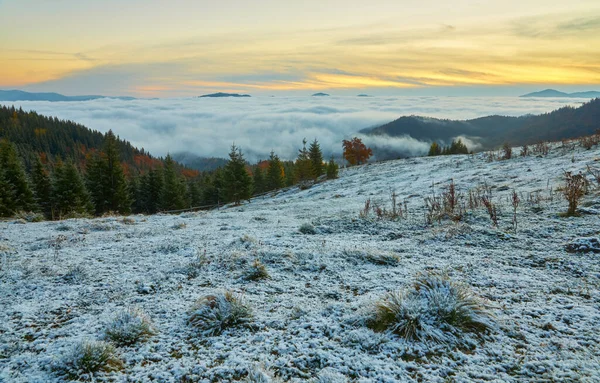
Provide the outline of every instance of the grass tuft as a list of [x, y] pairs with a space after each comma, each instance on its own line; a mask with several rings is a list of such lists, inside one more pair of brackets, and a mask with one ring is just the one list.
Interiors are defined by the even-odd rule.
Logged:
[[247, 280], [255, 281], [260, 280], [269, 279], [270, 277], [266, 267], [259, 259], [255, 259], [252, 265], [245, 271], [244, 278]]
[[461, 334], [465, 332], [479, 334], [489, 331], [493, 328], [493, 316], [489, 311], [489, 307], [479, 298], [475, 296], [467, 286], [457, 283], [442, 275], [430, 273], [418, 277], [412, 287], [404, 291], [392, 292], [376, 303], [374, 313], [367, 323], [374, 331], [388, 331], [408, 340], [449, 344], [462, 344]]
[[116, 315], [113, 321], [109, 324], [105, 330], [105, 334], [106, 338], [116, 345], [119, 346], [131, 346], [139, 342], [145, 341], [154, 335], [156, 332], [149, 318], [139, 309], [129, 309]]
[[70, 380], [94, 380], [93, 375], [99, 372], [111, 372], [121, 370], [124, 366], [122, 360], [118, 357], [115, 347], [109, 343], [101, 341], [82, 341], [74, 346], [72, 350], [59, 361], [51, 367], [60, 376]]
[[202, 336], [212, 336], [221, 334], [225, 329], [233, 327], [249, 325], [253, 318], [252, 309], [244, 302], [242, 297], [231, 292], [227, 292], [214, 295], [208, 295], [199, 299], [192, 308], [188, 321], [189, 324], [197, 329]]

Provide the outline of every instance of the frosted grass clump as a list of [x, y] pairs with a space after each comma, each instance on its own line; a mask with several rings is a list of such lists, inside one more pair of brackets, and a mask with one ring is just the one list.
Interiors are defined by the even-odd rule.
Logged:
[[259, 280], [268, 279], [271, 277], [270, 276], [265, 265], [257, 258], [250, 267], [246, 270], [243, 277], [247, 280], [255, 281]]
[[462, 334], [467, 333], [481, 334], [494, 327], [493, 316], [489, 311], [489, 307], [481, 299], [474, 295], [467, 286], [451, 281], [448, 277], [436, 274], [426, 274], [417, 278], [411, 289], [391, 293], [376, 303], [373, 316], [366, 322], [374, 331], [388, 331], [411, 341], [432, 342], [442, 344], [464, 345]]
[[317, 234], [317, 232], [315, 228], [312, 224], [308, 223], [305, 223], [301, 225], [299, 229], [298, 229], [300, 233], [308, 235], [312, 235]]
[[118, 314], [105, 330], [105, 334], [106, 338], [116, 345], [119, 346], [130, 346], [140, 342], [145, 341], [154, 335], [156, 332], [149, 318], [139, 309], [129, 309]]
[[71, 380], [93, 380], [96, 373], [101, 372], [111, 372], [121, 370], [124, 366], [122, 360], [118, 357], [115, 347], [109, 343], [102, 341], [83, 341], [76, 344], [70, 352], [52, 366], [53, 370], [62, 377]]
[[242, 297], [231, 292], [226, 292], [213, 295], [208, 295], [199, 299], [192, 308], [188, 321], [189, 324], [197, 329], [202, 336], [212, 336], [221, 334], [226, 328], [249, 325], [253, 318], [252, 309], [243, 301]]

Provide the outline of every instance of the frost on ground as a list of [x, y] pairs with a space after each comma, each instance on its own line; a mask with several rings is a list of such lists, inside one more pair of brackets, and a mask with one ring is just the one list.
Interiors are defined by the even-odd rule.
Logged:
[[[580, 216], [564, 217], [568, 204], [562, 197], [563, 171], [584, 172], [587, 165], [599, 168], [599, 150], [565, 150], [555, 147], [546, 158], [527, 157], [487, 163], [485, 155], [409, 159], [352, 168], [342, 171], [339, 178], [302, 191], [295, 189], [219, 211], [156, 216], [16, 224], [8, 221], [0, 224], [0, 382], [59, 382], [68, 378], [123, 382], [217, 382], [221, 381], [290, 382], [600, 382], [600, 256], [598, 252], [600, 197], [593, 186], [581, 202]], [[447, 217], [428, 224], [424, 198], [443, 192], [453, 179], [464, 206]], [[395, 294], [400, 315], [388, 319], [391, 326], [373, 329], [369, 322], [379, 301]], [[367, 200], [390, 211], [392, 190], [402, 206], [402, 217], [378, 219], [374, 213], [359, 215]], [[485, 206], [469, 207], [469, 190], [491, 196], [499, 223], [495, 227]], [[462, 287], [440, 283], [434, 294], [419, 286], [422, 275], [444, 275]], [[515, 232], [511, 199], [513, 190], [520, 196]], [[412, 325], [419, 336], [406, 336], [397, 325]], [[479, 320], [464, 327], [459, 320], [468, 314]], [[233, 297], [244, 306], [234, 306], [227, 297]]]

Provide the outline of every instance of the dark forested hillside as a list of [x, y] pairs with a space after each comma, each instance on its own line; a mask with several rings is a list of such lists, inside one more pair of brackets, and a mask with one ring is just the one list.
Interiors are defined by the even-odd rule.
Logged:
[[[21, 109], [1, 106], [0, 111], [0, 139], [7, 140], [15, 145], [28, 170], [32, 167], [37, 157], [41, 156], [45, 162], [55, 162], [58, 158], [73, 160], [79, 167], [84, 167], [89, 154], [101, 149], [105, 140], [105, 135], [97, 131], [89, 129], [84, 126], [74, 122], [40, 115], [35, 112], [26, 112]], [[133, 147], [129, 142], [117, 138], [117, 143], [120, 159], [124, 164], [127, 172], [139, 172], [146, 171], [160, 163], [160, 160], [154, 158], [144, 151]]]
[[577, 108], [567, 106], [546, 114], [516, 117], [500, 116], [490, 116], [467, 120], [447, 120], [415, 116], [402, 117], [379, 127], [363, 130], [368, 135], [408, 136], [423, 141], [431, 142], [435, 141], [447, 143], [460, 136], [467, 137], [480, 144], [482, 149], [494, 149], [506, 142], [515, 145], [531, 144], [541, 141], [553, 141], [593, 134], [600, 128], [600, 99], [595, 99]]

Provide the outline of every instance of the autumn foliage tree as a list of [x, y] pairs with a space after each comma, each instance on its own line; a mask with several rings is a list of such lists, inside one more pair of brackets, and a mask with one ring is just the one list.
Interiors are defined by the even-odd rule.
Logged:
[[365, 145], [360, 138], [354, 137], [351, 141], [343, 140], [343, 155], [350, 165], [357, 165], [365, 163], [372, 155], [372, 150]]

